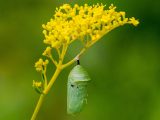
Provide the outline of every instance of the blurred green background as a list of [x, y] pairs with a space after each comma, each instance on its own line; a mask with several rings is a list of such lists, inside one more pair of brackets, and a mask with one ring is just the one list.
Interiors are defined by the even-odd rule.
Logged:
[[[69, 72], [73, 66], [70, 67], [63, 71], [47, 96], [38, 115], [37, 120], [160, 120], [160, 19], [159, 0], [133, 0], [129, 1], [123, 0], [61, 0], [0, 0], [0, 120], [29, 120], [34, 109], [39, 96], [32, 88], [32, 79], [40, 80], [40, 75], [35, 71], [34, 66], [35, 61], [37, 61], [45, 48], [43, 41], [42, 29], [41, 27], [42, 23], [46, 23], [50, 19], [54, 12], [55, 8], [65, 3], [69, 3], [73, 4], [77, 3], [81, 5], [87, 3], [91, 5], [97, 3], [97, 2], [107, 4], [108, 7], [112, 2], [117, 6], [117, 10], [122, 10], [126, 11], [128, 17], [134, 16], [140, 20], [140, 25], [136, 28], [129, 25], [124, 26], [112, 31], [108, 34], [99, 42], [86, 52], [81, 59], [81, 63], [88, 71], [92, 79], [88, 91], [89, 92], [88, 103], [84, 110], [77, 116], [72, 117], [66, 114], [66, 91], [67, 77]], [[53, 73], [53, 69], [49, 68], [49, 76]], [[73, 56], [70, 52], [69, 56]]]

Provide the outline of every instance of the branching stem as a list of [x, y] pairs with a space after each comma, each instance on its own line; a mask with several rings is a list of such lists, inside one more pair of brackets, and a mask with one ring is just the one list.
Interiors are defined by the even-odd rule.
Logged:
[[55, 81], [62, 70], [67, 67], [74, 63], [77, 59], [77, 57], [80, 57], [86, 50], [89, 46], [86, 46], [83, 48], [82, 49], [79, 53], [80, 54], [75, 55], [77, 56], [68, 62], [69, 63], [63, 64], [63, 60], [67, 51], [68, 46], [67, 45], [63, 45], [62, 51], [63, 52], [59, 53], [59, 60], [58, 64], [51, 56], [51, 59], [56, 66], [56, 69], [51, 79], [47, 85], [47, 83], [46, 79], [47, 81], [46, 72], [45, 75], [45, 88], [43, 92], [43, 94], [41, 94], [35, 109], [33, 114], [31, 120], [35, 120], [38, 113], [42, 104], [43, 100], [45, 95], [48, 94], [48, 93]]
[[56, 67], [57, 65], [57, 61], [52, 58], [54, 57], [50, 56], [51, 61], [53, 62]]
[[86, 50], [86, 48], [83, 48], [78, 55], [71, 60], [67, 63], [63, 65], [62, 64], [62, 69], [63, 69], [69, 66], [74, 63], [77, 59], [77, 57], [80, 57]]

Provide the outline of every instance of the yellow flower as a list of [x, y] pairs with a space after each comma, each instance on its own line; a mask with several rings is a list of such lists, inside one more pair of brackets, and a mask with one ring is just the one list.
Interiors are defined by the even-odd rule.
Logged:
[[128, 20], [130, 20], [129, 23], [134, 24], [132, 25], [137, 26], [139, 23], [140, 22], [133, 17]]
[[46, 67], [49, 62], [50, 61], [46, 60], [43, 62], [43, 66]]
[[42, 55], [45, 56], [50, 57], [51, 56], [51, 52], [52, 48], [51, 47], [47, 47], [43, 53]]
[[39, 72], [45, 69], [47, 65], [49, 62], [48, 60], [42, 61], [44, 60], [40, 58], [35, 64], [35, 67], [38, 72]]
[[37, 71], [41, 71], [42, 70], [43, 60], [42, 59], [38, 59], [40, 60], [36, 62], [35, 65]]
[[42, 82], [36, 82], [34, 79], [33, 81], [33, 87], [38, 88], [38, 87], [42, 87]]
[[136, 27], [139, 23], [140, 22], [133, 17], [131, 18], [126, 18], [125, 16], [125, 12], [123, 11], [118, 12], [117, 13], [116, 8], [112, 3], [108, 10], [105, 10], [105, 5], [101, 4], [90, 6], [86, 4], [84, 6], [80, 6], [76, 4], [72, 7], [68, 4], [63, 4], [65, 5], [60, 6], [60, 8], [56, 8], [55, 14], [53, 18], [51, 18], [49, 22], [45, 25], [43, 23], [42, 27], [44, 28], [43, 34], [44, 32], [45, 38], [44, 43], [49, 45], [54, 48], [59, 48], [63, 45], [65, 44], [69, 44], [74, 41], [77, 40], [82, 39], [86, 36], [89, 35], [91, 39], [90, 40], [92, 44], [92, 41], [98, 40], [104, 35], [115, 28], [121, 26], [125, 24], [132, 24]]

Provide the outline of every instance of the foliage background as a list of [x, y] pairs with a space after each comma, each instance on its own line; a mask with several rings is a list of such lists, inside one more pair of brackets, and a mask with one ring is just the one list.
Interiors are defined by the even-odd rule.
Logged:
[[[55, 8], [65, 3], [69, 3], [73, 4], [77, 3], [81, 4], [88, 3], [88, 4], [103, 3], [109, 5], [113, 2], [118, 8], [118, 10], [123, 10], [127, 12], [127, 16], [130, 17], [134, 16], [140, 20], [140, 25], [136, 28], [128, 25], [119, 28], [111, 32], [85, 53], [81, 59], [81, 63], [88, 71], [92, 79], [89, 90], [88, 104], [79, 116], [74, 117], [66, 115], [66, 86], [68, 73], [73, 66], [69, 67], [61, 74], [46, 98], [38, 116], [38, 120], [107, 120], [160, 120], [160, 39], [160, 22], [159, 0], [133, 0], [129, 1], [123, 0], [61, 0], [13, 0], [0, 0], [0, 120], [29, 120], [33, 111], [39, 95], [35, 93], [32, 87], [32, 79], [40, 79], [40, 75], [34, 70], [34, 62], [38, 60], [46, 46], [43, 43], [43, 38], [41, 24], [46, 22], [50, 19], [54, 12]], [[53, 73], [53, 69], [50, 66], [49, 71], [49, 77]], [[68, 59], [73, 55], [72, 50], [70, 50]], [[74, 51], [76, 51], [76, 47], [74, 47]]]

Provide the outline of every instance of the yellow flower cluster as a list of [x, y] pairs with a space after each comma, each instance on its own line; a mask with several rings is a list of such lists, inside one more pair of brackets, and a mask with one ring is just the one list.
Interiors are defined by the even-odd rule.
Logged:
[[44, 70], [49, 62], [48, 60], [42, 61], [44, 60], [40, 58], [35, 64], [35, 67], [37, 71], [41, 71]]
[[69, 44], [74, 41], [79, 39], [83, 41], [85, 36], [90, 36], [87, 38], [90, 38], [88, 44], [90, 44], [94, 41], [98, 40], [105, 34], [111, 30], [117, 27], [129, 23], [127, 24], [132, 24], [136, 26], [140, 23], [134, 17], [130, 18], [126, 18], [125, 16], [125, 12], [123, 11], [117, 12], [115, 6], [111, 5], [108, 10], [103, 9], [106, 7], [102, 4], [99, 4], [91, 6], [88, 6], [86, 3], [84, 6], [80, 6], [76, 4], [72, 7], [68, 4], [65, 4], [59, 8], [57, 8], [53, 17], [45, 26], [43, 23], [42, 27], [44, 28], [43, 32], [45, 36], [45, 38], [44, 43], [49, 45], [54, 48], [59, 48], [63, 45], [65, 44]]

